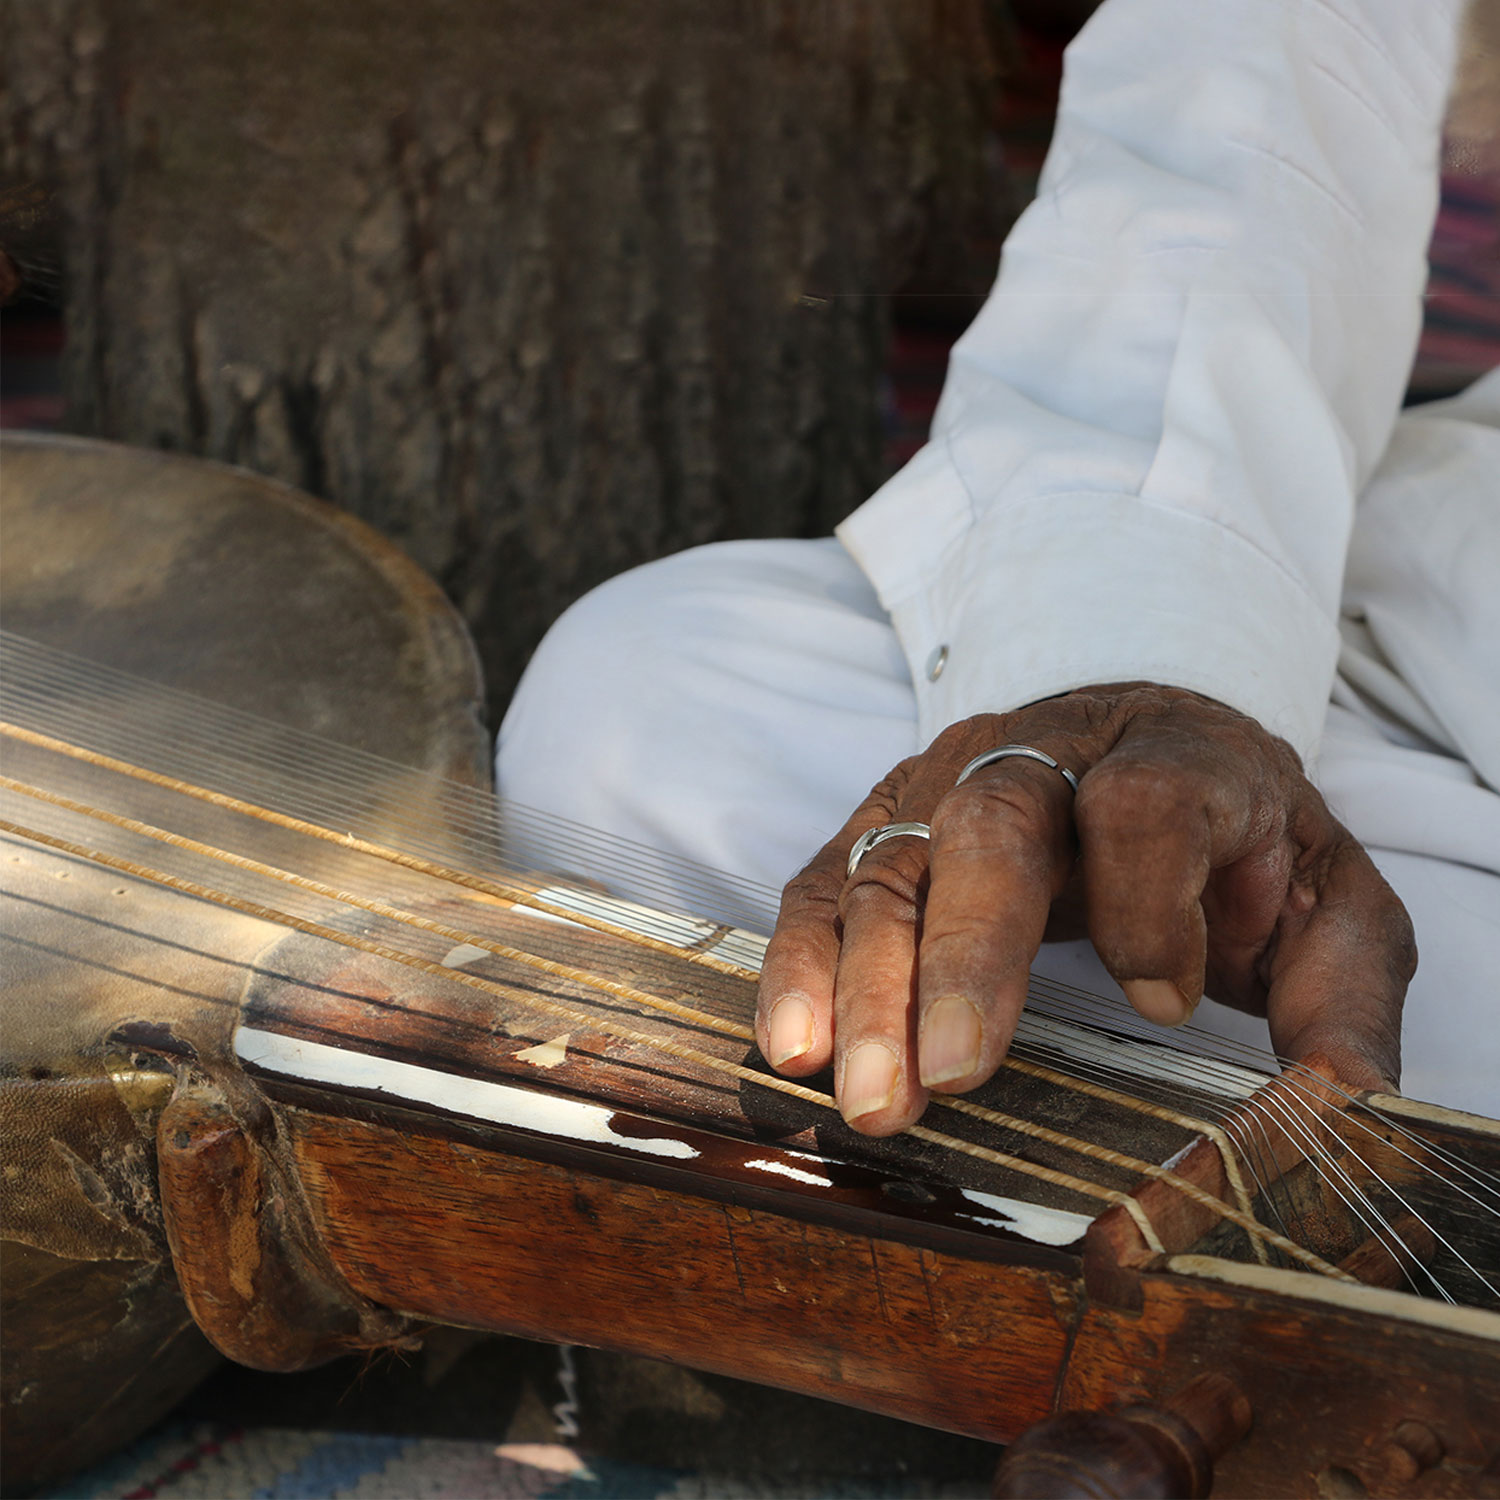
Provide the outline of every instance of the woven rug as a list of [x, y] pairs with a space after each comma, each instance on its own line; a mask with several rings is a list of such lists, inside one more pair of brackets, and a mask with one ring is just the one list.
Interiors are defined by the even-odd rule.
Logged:
[[852, 1479], [846, 1475], [803, 1475], [793, 1478], [679, 1470], [584, 1456], [563, 1445], [496, 1444], [473, 1441], [173, 1423], [163, 1427], [99, 1467], [43, 1494], [53, 1500], [334, 1500], [634, 1500], [706, 1500], [712, 1497], [776, 1500], [820, 1496], [836, 1500], [894, 1497], [952, 1500], [985, 1495], [988, 1486], [974, 1481], [934, 1481], [908, 1476], [881, 1481]]
[[336, 1497], [425, 1500], [623, 1500], [826, 1497], [853, 1500], [956, 1500], [987, 1495], [997, 1448], [839, 1406], [639, 1358], [438, 1329], [415, 1355], [372, 1361], [353, 1356], [298, 1375], [267, 1375], [226, 1364], [161, 1425], [111, 1459], [40, 1492], [44, 1500], [332, 1500]]

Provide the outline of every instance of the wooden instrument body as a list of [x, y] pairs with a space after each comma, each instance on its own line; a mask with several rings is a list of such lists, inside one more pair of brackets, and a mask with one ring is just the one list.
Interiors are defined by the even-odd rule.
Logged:
[[[1208, 1370], [1227, 1376], [1252, 1402], [1254, 1429], [1219, 1460], [1217, 1494], [1479, 1494], [1500, 1447], [1500, 1315], [1233, 1261], [1182, 1205], [1116, 1168], [1097, 1168], [1116, 1190], [1152, 1200], [1168, 1255], [1146, 1251], [1123, 1213], [962, 1156], [939, 1164], [919, 1141], [865, 1142], [819, 1111], [748, 1078], [658, 1050], [680, 1031], [557, 974], [546, 979], [444, 933], [486, 933], [743, 1025], [749, 982], [694, 966], [689, 955], [739, 941], [709, 924], [685, 924], [681, 958], [643, 958], [612, 939], [357, 858], [301, 850], [295, 867], [432, 921], [422, 970], [161, 889], [144, 878], [32, 842], [5, 847], [26, 964], [7, 981], [7, 1016], [26, 1015], [19, 1045], [6, 1037], [7, 1232], [22, 1251], [8, 1254], [8, 1426], [43, 1408], [31, 1473], [91, 1454], [67, 1428], [70, 1409], [106, 1398], [97, 1443], [123, 1438], [206, 1367], [181, 1301], [220, 1351], [261, 1368], [294, 1369], [344, 1351], [410, 1342], [427, 1323], [454, 1324], [641, 1353], [786, 1387], [1005, 1443], [1053, 1411], [1167, 1399]], [[1118, 1141], [1156, 1163], [1178, 1157], [1192, 1133], [1010, 1075], [983, 1096], [1013, 1113]], [[482, 755], [452, 640], [429, 693], [437, 761], [451, 776]], [[1500, 1173], [1495, 1126], [1421, 1110], [1401, 1116], [1413, 1134]], [[309, 898], [303, 914], [346, 935], [390, 940], [386, 919]], [[94, 640], [66, 639], [98, 653], [130, 612], [129, 594], [86, 609]], [[754, 1064], [744, 1036], [696, 1030], [691, 1042], [711, 1063]], [[256, 826], [233, 835], [255, 857], [291, 864], [284, 835]], [[156, 469], [139, 488], [154, 506], [179, 460], [136, 456]], [[165, 1376], [152, 1392], [116, 1372], [155, 1356]], [[149, 840], [115, 831], [114, 855], [151, 860]], [[1067, 1153], [1007, 1137], [1007, 1148], [1060, 1167]], [[226, 820], [193, 814], [183, 826], [202, 837]], [[130, 805], [149, 822], [156, 804], [149, 789]], [[87, 567], [63, 597], [87, 601]], [[120, 790], [102, 777], [98, 806]]]
[[[538, 1160], [530, 1144], [398, 1114], [379, 1122], [288, 1090], [276, 1107], [326, 1254], [356, 1297], [410, 1317], [640, 1353], [817, 1395], [998, 1442], [1010, 1441], [1055, 1410], [1164, 1399], [1206, 1370], [1225, 1372], [1251, 1397], [1255, 1432], [1219, 1460], [1215, 1495], [1316, 1494], [1317, 1476], [1336, 1469], [1358, 1475], [1368, 1494], [1472, 1495], [1500, 1445], [1500, 1351], [1491, 1328], [1484, 1333], [1412, 1319], [1404, 1295], [1370, 1290], [1326, 1298], [1305, 1273], [1276, 1272], [1222, 1282], [1163, 1270], [1141, 1272], [1132, 1306], [1091, 1294], [1082, 1257], [1000, 1258], [918, 1244], [896, 1224], [866, 1233], [809, 1221], [786, 1204], [736, 1202], [720, 1180], [680, 1187], [626, 1180], [596, 1163]], [[195, 1242], [173, 1241], [188, 1292], [218, 1292], [216, 1271], [252, 1233], [246, 1222], [212, 1218], [224, 1178], [204, 1171], [168, 1212], [214, 1225]], [[1389, 1452], [1401, 1427], [1414, 1422], [1437, 1436], [1443, 1461], [1418, 1474]], [[264, 1332], [234, 1346], [238, 1357], [264, 1357]], [[257, 1318], [272, 1301], [249, 1272]]]
[[[363, 1342], [402, 1341], [427, 1320], [643, 1354], [825, 1397], [976, 1437], [1008, 1443], [1053, 1411], [1165, 1400], [1206, 1371], [1225, 1376], [1250, 1399], [1254, 1430], [1219, 1459], [1215, 1495], [1480, 1494], [1500, 1447], [1500, 1315], [1223, 1259], [1168, 1241], [1169, 1256], [1130, 1253], [1097, 1222], [1070, 1243], [1053, 1243], [1067, 1216], [1011, 1231], [975, 1222], [965, 1198], [902, 1151], [869, 1144], [749, 1086], [731, 1092], [604, 1036], [575, 1030], [549, 1048], [516, 1010], [359, 954], [316, 955], [317, 944], [294, 938], [266, 970], [300, 975], [297, 983], [262, 978], [247, 991], [227, 1058], [190, 1057], [161, 1029], [137, 1027], [118, 1039], [189, 1079], [163, 1113], [159, 1137], [167, 1228], [190, 1305], [221, 1349], [249, 1363], [288, 1368]], [[1392, 1101], [1414, 1133], [1488, 1171], [1500, 1171], [1500, 1135], [1490, 1123]], [[312, 1341], [306, 1308], [321, 1296], [334, 1311]], [[1428, 1433], [1436, 1447], [1413, 1459], [1411, 1432]], [[289, 1244], [306, 1277], [299, 1290], [287, 1275]], [[278, 1188], [246, 1192], [247, 1177]]]

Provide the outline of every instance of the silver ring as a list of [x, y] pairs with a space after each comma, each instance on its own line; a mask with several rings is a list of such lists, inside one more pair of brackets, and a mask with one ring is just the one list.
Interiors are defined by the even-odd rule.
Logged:
[[1019, 745], [1006, 745], [983, 753], [969, 762], [959, 774], [954, 786], [961, 784], [979, 770], [1003, 759], [1013, 757], [1023, 757], [1037, 761], [1057, 770], [1065, 778], [1075, 795], [1079, 788], [1078, 779], [1071, 771], [1061, 765], [1050, 755], [1031, 747]]
[[880, 844], [890, 839], [903, 836], [914, 836], [930, 840], [930, 827], [922, 822], [905, 821], [896, 822], [873, 828], [860, 835], [851, 848], [846, 871], [846, 878], [852, 876], [863, 857]]

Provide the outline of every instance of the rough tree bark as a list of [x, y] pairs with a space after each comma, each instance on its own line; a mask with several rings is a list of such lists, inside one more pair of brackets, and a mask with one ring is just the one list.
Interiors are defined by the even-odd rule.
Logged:
[[603, 577], [647, 558], [721, 536], [821, 533], [880, 481], [878, 398], [889, 298], [922, 260], [946, 259], [945, 280], [980, 292], [993, 272], [964, 247], [995, 240], [1003, 207], [985, 151], [987, 94], [993, 77], [992, 0], [330, 0], [7, 0], [0, 32], [0, 172], [57, 183], [64, 227], [69, 423], [77, 430], [239, 462], [333, 499], [383, 529], [442, 581], [472, 624], [501, 701], [540, 633], [565, 604]]

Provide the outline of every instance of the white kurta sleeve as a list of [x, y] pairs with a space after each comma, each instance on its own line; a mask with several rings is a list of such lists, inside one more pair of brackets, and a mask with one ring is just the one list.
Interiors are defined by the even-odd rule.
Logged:
[[917, 685], [922, 742], [973, 712], [1001, 711], [1088, 683], [1144, 679], [1195, 689], [1252, 715], [1308, 757], [1315, 753], [1335, 668], [1340, 587], [1356, 498], [1388, 442], [1420, 328], [1426, 247], [1436, 208], [1441, 125], [1463, 0], [1108, 0], [1067, 51], [1058, 125], [1036, 198], [1007, 239], [996, 289], [955, 350], [929, 445], [838, 530], [890, 611]]

